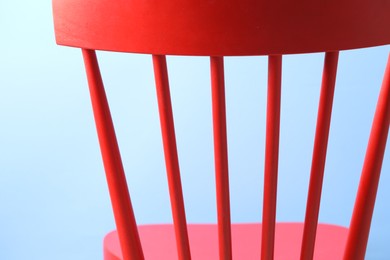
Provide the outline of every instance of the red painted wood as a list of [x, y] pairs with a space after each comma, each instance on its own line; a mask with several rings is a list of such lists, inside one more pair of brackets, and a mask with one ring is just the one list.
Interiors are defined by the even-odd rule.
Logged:
[[318, 217], [319, 213], [323, 180], [327, 149], [328, 139], [331, 120], [332, 109], [338, 62], [339, 52], [327, 52], [325, 56], [321, 90], [318, 113], [316, 131], [313, 152], [310, 180], [307, 203], [304, 230], [301, 253], [301, 260], [309, 260], [313, 258], [317, 224], [318, 224]]
[[214, 142], [214, 148], [215, 168], [216, 182], [217, 204], [218, 226], [219, 250], [219, 258], [222, 260], [227, 260], [232, 259], [231, 238], [230, 200], [229, 195], [228, 157], [226, 122], [225, 94], [224, 73], [224, 63], [222, 57], [211, 57], [210, 60], [212, 95], [213, 124]]
[[82, 51], [84, 59], [94, 115], [106, 176], [112, 205], [117, 229], [119, 236], [123, 254], [125, 260], [138, 260], [143, 259], [143, 255], [135, 219], [127, 186], [126, 179], [117, 142], [114, 128], [100, 72], [96, 55], [94, 51], [83, 49]]
[[280, 122], [281, 85], [282, 69], [282, 56], [269, 56], [268, 75], [268, 87], [267, 108], [266, 131], [265, 165], [264, 176], [263, 218], [262, 240], [261, 249], [261, 260], [272, 260], [274, 257], [275, 226], [276, 216], [277, 185], [278, 173], [279, 142]]
[[143, 53], [217, 56], [238, 55], [259, 55], [316, 52], [330, 51], [388, 44], [390, 40], [390, 33], [388, 29], [390, 22], [390, 6], [386, 0], [358, 0], [297, 1], [285, 0], [272, 1], [266, 0], [226, 0], [222, 1], [176, 0], [165, 1], [157, 0], [134, 0], [130, 1], [92, 0], [53, 0], [54, 22], [57, 44], [96, 49]]
[[[147, 0], [118, 1], [100, 0], [53, 0], [53, 11], [57, 44], [83, 48], [83, 52], [98, 135], [119, 237], [124, 260], [143, 259], [143, 251], [147, 259], [190, 259], [190, 241], [192, 257], [196, 259], [254, 259], [312, 259], [341, 259], [346, 237], [346, 229], [322, 224], [317, 225], [337, 64], [339, 50], [376, 46], [390, 43], [390, 3], [382, 0], [275, 1], [263, 0], [186, 1], [176, 0], [165, 1]], [[141, 227], [141, 240], [146, 250], [142, 250], [112, 121], [95, 53], [93, 49], [154, 54], [153, 59], [163, 140], [174, 225]], [[224, 84], [223, 56], [269, 55], [269, 67], [265, 167], [264, 182], [263, 225], [231, 225], [230, 214], [227, 142]], [[165, 54], [202, 55], [211, 56], [211, 69], [218, 225], [191, 225], [187, 228], [177, 152]], [[307, 205], [305, 224], [275, 224], [277, 190], [282, 54], [320, 52], [327, 52], [325, 61]], [[388, 66], [378, 103], [351, 223], [344, 259], [364, 259], [370, 225], [389, 126], [390, 94]], [[120, 251], [116, 234], [110, 234], [105, 243], [105, 259], [123, 259], [116, 253]], [[327, 248], [331, 255], [323, 252], [321, 248]], [[111, 245], [118, 247], [112, 251]]]
[[[151, 225], [149, 226], [140, 226], [139, 229], [142, 245], [144, 249], [146, 259], [151, 260], [178, 260], [175, 245], [175, 240], [174, 229], [172, 225]], [[260, 259], [259, 245], [261, 241], [262, 224], [232, 224], [233, 259], [244, 260]], [[317, 234], [314, 257], [318, 260], [342, 259], [342, 256], [348, 231], [347, 228], [333, 225], [323, 224], [319, 224]], [[189, 224], [188, 228], [192, 251], [193, 260], [213, 260], [218, 259], [219, 253], [218, 244], [217, 225], [209, 224], [205, 225], [193, 224]], [[300, 242], [302, 238], [303, 227], [303, 223], [278, 223], [275, 228], [276, 232], [275, 241], [275, 260], [298, 260], [300, 256]], [[120, 247], [118, 243], [116, 232], [111, 232], [104, 238], [104, 260], [121, 260]]]
[[359, 260], [364, 259], [375, 202], [384, 154], [388, 135], [390, 120], [390, 55], [389, 55], [386, 69], [379, 97], [373, 122], [368, 145], [365, 158], [361, 177], [350, 226], [344, 259], [349, 260]]
[[176, 235], [178, 256], [180, 260], [187, 260], [191, 259], [186, 220], [183, 196], [177, 150], [174, 125], [173, 115], [170, 95], [168, 75], [166, 60], [165, 56], [159, 55], [153, 55], [153, 61], [159, 110], [161, 127], [163, 142], [166, 166], [168, 180], [172, 212]]

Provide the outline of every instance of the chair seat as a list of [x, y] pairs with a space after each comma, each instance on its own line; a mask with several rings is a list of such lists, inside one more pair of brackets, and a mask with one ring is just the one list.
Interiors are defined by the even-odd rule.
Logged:
[[[166, 259], [173, 260], [178, 259], [173, 225], [169, 224], [161, 225], [145, 225], [139, 226], [139, 232], [144, 253], [145, 259]], [[232, 241], [233, 259], [242, 259], [247, 260], [256, 259], [260, 259], [261, 231], [262, 224], [232, 224]], [[347, 237], [348, 229], [340, 226], [325, 224], [319, 224], [318, 226], [314, 257], [317, 260], [342, 259], [343, 252]], [[218, 249], [217, 224], [189, 224], [188, 227], [192, 259], [199, 260], [218, 259]], [[274, 259], [286, 260], [287, 259], [299, 259], [303, 229], [303, 223], [276, 223], [275, 254]], [[116, 230], [106, 234], [104, 241], [104, 260], [122, 260], [118, 238]]]

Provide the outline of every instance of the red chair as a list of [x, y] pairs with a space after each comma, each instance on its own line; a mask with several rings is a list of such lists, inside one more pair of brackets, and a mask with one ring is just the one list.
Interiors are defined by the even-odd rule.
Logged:
[[[364, 259], [381, 167], [388, 134], [390, 115], [390, 59], [387, 67], [377, 106], [351, 222], [349, 228], [318, 223], [318, 217], [339, 51], [344, 50], [390, 44], [390, 6], [387, 1], [371, 0], [354, 1], [350, 0], [308, 1], [225, 0], [189, 1], [176, 0], [164, 1], [133, 0], [125, 1], [93, 0], [53, 0], [53, 10], [57, 44], [81, 48], [85, 63], [95, 119], [117, 230], [108, 234], [104, 241], [104, 256], [105, 260], [122, 259], [257, 259]], [[113, 126], [96, 56], [95, 50], [152, 54], [173, 218], [173, 225], [150, 225], [137, 227], [129, 195]], [[264, 184], [263, 219], [262, 224], [231, 224], [230, 215], [224, 82], [224, 56], [241, 56], [246, 55], [267, 55], [269, 59]], [[185, 214], [175, 136], [165, 55], [185, 55], [210, 56], [218, 224], [214, 225], [187, 225]], [[282, 54], [325, 52], [325, 57], [305, 221], [301, 223], [275, 223], [278, 164]]]

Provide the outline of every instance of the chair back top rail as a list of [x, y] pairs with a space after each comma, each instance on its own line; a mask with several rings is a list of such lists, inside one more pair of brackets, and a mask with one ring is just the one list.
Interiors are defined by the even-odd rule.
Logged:
[[182, 55], [220, 56], [265, 55], [319, 52], [342, 50], [390, 44], [390, 0], [338, 0], [316, 1], [302, 0], [297, 1], [285, 0], [185, 0], [171, 0], [167, 1], [155, 0], [53, 0], [53, 9], [56, 39], [58, 44], [82, 48], [124, 52]]

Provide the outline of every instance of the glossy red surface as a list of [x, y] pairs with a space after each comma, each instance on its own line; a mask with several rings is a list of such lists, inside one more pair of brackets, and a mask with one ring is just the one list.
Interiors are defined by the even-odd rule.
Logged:
[[226, 121], [225, 89], [224, 74], [224, 62], [222, 57], [210, 57], [210, 65], [212, 97], [213, 130], [214, 144], [215, 171], [216, 181], [217, 212], [218, 224], [219, 248], [219, 254], [221, 259], [232, 259], [231, 224], [229, 183], [228, 166], [228, 151]]
[[335, 87], [339, 52], [328, 52], [325, 57], [323, 74], [320, 98], [317, 121], [317, 125], [314, 144], [309, 188], [307, 201], [304, 232], [302, 242], [302, 259], [312, 259], [314, 251], [314, 248], [320, 205], [324, 174], [328, 140], [331, 120], [333, 100]]
[[384, 157], [390, 122], [390, 55], [389, 55], [386, 69], [378, 100], [367, 149], [363, 166], [358, 192], [350, 225], [350, 231], [346, 248], [345, 259], [364, 259], [371, 223], [381, 171], [383, 158]]
[[280, 124], [281, 96], [282, 64], [282, 56], [270, 56], [268, 62], [268, 87], [267, 102], [266, 137], [265, 153], [264, 176], [263, 214], [262, 220], [263, 222], [262, 236], [261, 253], [261, 259], [268, 260], [272, 260], [274, 256], [274, 246], [276, 214], [277, 196], [278, 165], [279, 159], [279, 146]]
[[[330, 0], [326, 1], [254, 0], [207, 0], [201, 1], [163, 0], [53, 0], [53, 11], [57, 44], [82, 48], [96, 124], [118, 235], [111, 233], [105, 240], [105, 259], [118, 259], [121, 246], [124, 260], [154, 259], [246, 259], [313, 259], [339, 259], [354, 260], [364, 259], [370, 226], [389, 127], [390, 115], [390, 57], [378, 103], [346, 246], [347, 229], [323, 224], [317, 225], [336, 77], [339, 50], [390, 44], [390, 2], [382, 0]], [[156, 84], [163, 143], [173, 218], [173, 225], [142, 226], [137, 228], [111, 117], [94, 49], [152, 54]], [[267, 112], [264, 181], [263, 224], [231, 225], [230, 214], [228, 167], [223, 55], [269, 55]], [[210, 56], [216, 184], [218, 219], [218, 225], [187, 225], [186, 221], [169, 88], [168, 74], [165, 54]], [[282, 91], [282, 54], [320, 52], [326, 52], [313, 155], [305, 223], [276, 224], [276, 213], [281, 99]]]
[[90, 50], [83, 50], [83, 54], [92, 104], [98, 137], [108, 185], [115, 221], [120, 228], [118, 230], [123, 249], [123, 252], [127, 259], [142, 259], [143, 255], [138, 234], [135, 218], [128, 189], [119, 149], [106, 95], [103, 84], [95, 52]]
[[174, 125], [173, 115], [170, 94], [168, 75], [166, 60], [165, 56], [158, 55], [154, 55], [153, 58], [157, 96], [162, 134], [162, 138], [164, 149], [164, 153], [169, 189], [170, 198], [175, 232], [177, 239], [177, 244], [179, 259], [190, 259], [190, 253], [184, 203], [181, 181], [177, 150]]
[[[142, 245], [144, 249], [145, 259], [175, 260], [178, 259], [176, 251], [176, 247], [174, 233], [174, 229], [172, 225], [148, 225], [139, 227]], [[260, 249], [262, 228], [261, 224], [232, 224], [232, 253], [233, 259], [242, 260], [249, 260], [260, 259]], [[218, 254], [218, 231], [217, 225], [200, 225], [192, 224], [188, 226], [191, 245], [192, 259], [197, 260], [214, 260], [219, 259]], [[317, 242], [314, 254], [316, 260], [342, 259], [342, 256], [347, 234], [347, 228], [332, 225], [320, 224], [318, 228], [317, 237]], [[303, 223], [279, 223], [276, 225], [275, 246], [275, 260], [293, 260], [300, 259], [300, 242], [302, 239]], [[108, 234], [104, 240], [104, 260], [122, 260], [116, 232], [115, 231]]]
[[236, 55], [260, 55], [330, 51], [388, 44], [390, 40], [390, 2], [381, 0], [338, 0], [316, 1], [302, 0], [298, 1], [284, 0], [273, 1], [265, 0], [172, 0], [168, 1], [154, 0], [116, 0], [53, 0], [53, 9], [57, 44], [93, 49], [143, 53], [219, 56]]

